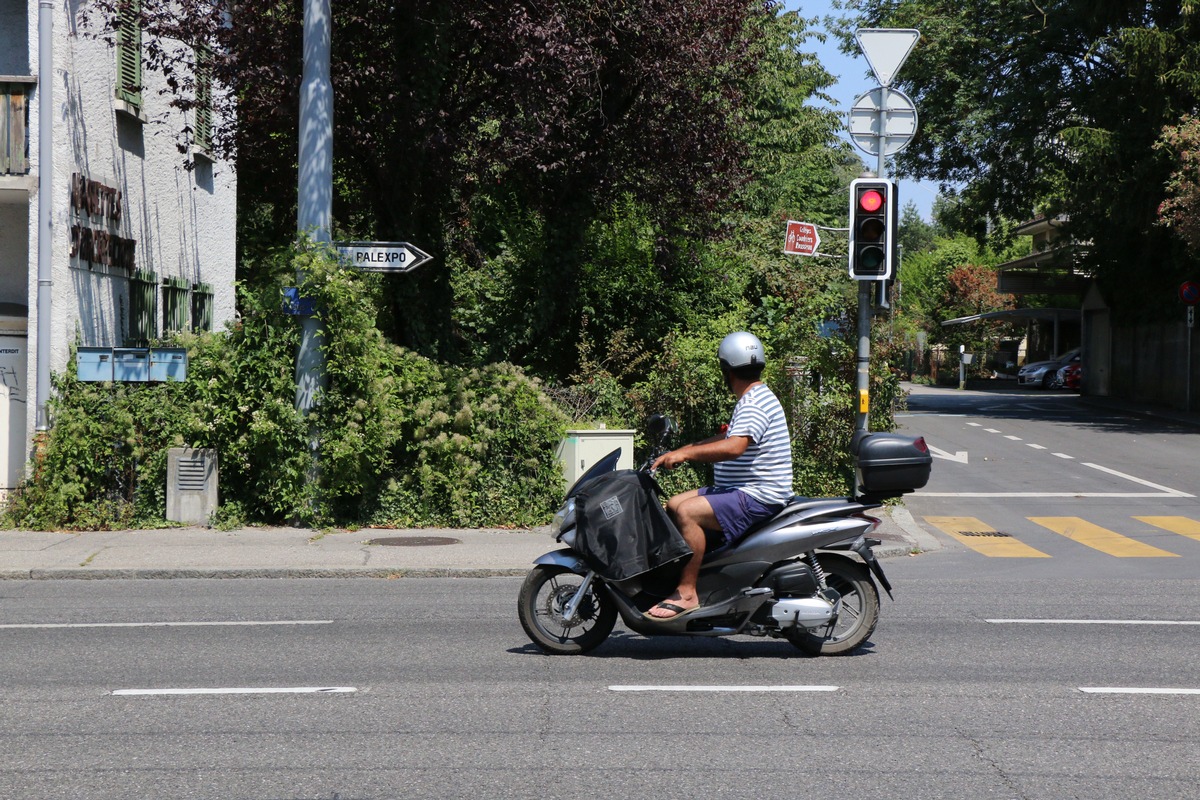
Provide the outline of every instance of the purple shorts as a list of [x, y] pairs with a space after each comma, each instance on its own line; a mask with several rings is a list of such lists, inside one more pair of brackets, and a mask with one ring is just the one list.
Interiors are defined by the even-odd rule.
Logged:
[[708, 500], [720, 525], [725, 544], [731, 544], [741, 539], [752, 525], [775, 515], [783, 508], [782, 504], [766, 505], [741, 490], [734, 488], [720, 488], [708, 486], [699, 489], [699, 494]]

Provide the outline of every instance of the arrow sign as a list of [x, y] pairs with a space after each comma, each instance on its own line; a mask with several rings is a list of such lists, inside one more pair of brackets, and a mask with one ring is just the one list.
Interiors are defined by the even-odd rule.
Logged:
[[340, 242], [335, 244], [339, 254], [355, 267], [367, 272], [405, 273], [413, 270], [432, 259], [430, 255], [406, 242], [377, 242], [360, 241], [356, 242]]
[[968, 451], [957, 451], [953, 454], [935, 447], [926, 443], [930, 453], [934, 456], [964, 464], [968, 464]]
[[785, 254], [811, 256], [815, 255], [820, 243], [820, 236], [816, 226], [809, 223], [788, 220], [786, 229]]
[[858, 29], [855, 35], [859, 45], [880, 84], [885, 87], [890, 87], [895, 75], [907, 59], [920, 36], [920, 32], [915, 29]]

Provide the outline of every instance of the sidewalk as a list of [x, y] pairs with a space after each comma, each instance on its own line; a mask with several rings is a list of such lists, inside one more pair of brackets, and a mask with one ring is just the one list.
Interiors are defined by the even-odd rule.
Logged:
[[[474, 577], [524, 575], [538, 556], [561, 547], [548, 536], [548, 530], [372, 529], [326, 532], [294, 528], [247, 528], [228, 532], [191, 527], [160, 530], [67, 533], [61, 532], [0, 531], [0, 580], [219, 578]], [[881, 559], [937, 549], [937, 542], [918, 527], [904, 508], [896, 506], [871, 512], [883, 521], [874, 535], [884, 542], [875, 552]]]

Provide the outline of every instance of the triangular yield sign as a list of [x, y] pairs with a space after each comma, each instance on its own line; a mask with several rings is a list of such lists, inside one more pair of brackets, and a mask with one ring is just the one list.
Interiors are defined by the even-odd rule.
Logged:
[[897, 72], [907, 59], [920, 36], [920, 32], [915, 29], [858, 29], [855, 35], [860, 47], [880, 84], [884, 86], [890, 86]]

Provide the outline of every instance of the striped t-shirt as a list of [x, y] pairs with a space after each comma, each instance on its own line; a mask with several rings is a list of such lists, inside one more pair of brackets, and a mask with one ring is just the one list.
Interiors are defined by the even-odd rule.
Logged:
[[742, 455], [729, 461], [714, 464], [715, 485], [719, 488], [739, 488], [760, 502], [768, 505], [785, 503], [793, 494], [793, 477], [790, 435], [783, 409], [778, 399], [766, 385], [759, 383], [750, 388], [736, 404], [726, 436], [748, 436], [751, 442]]

